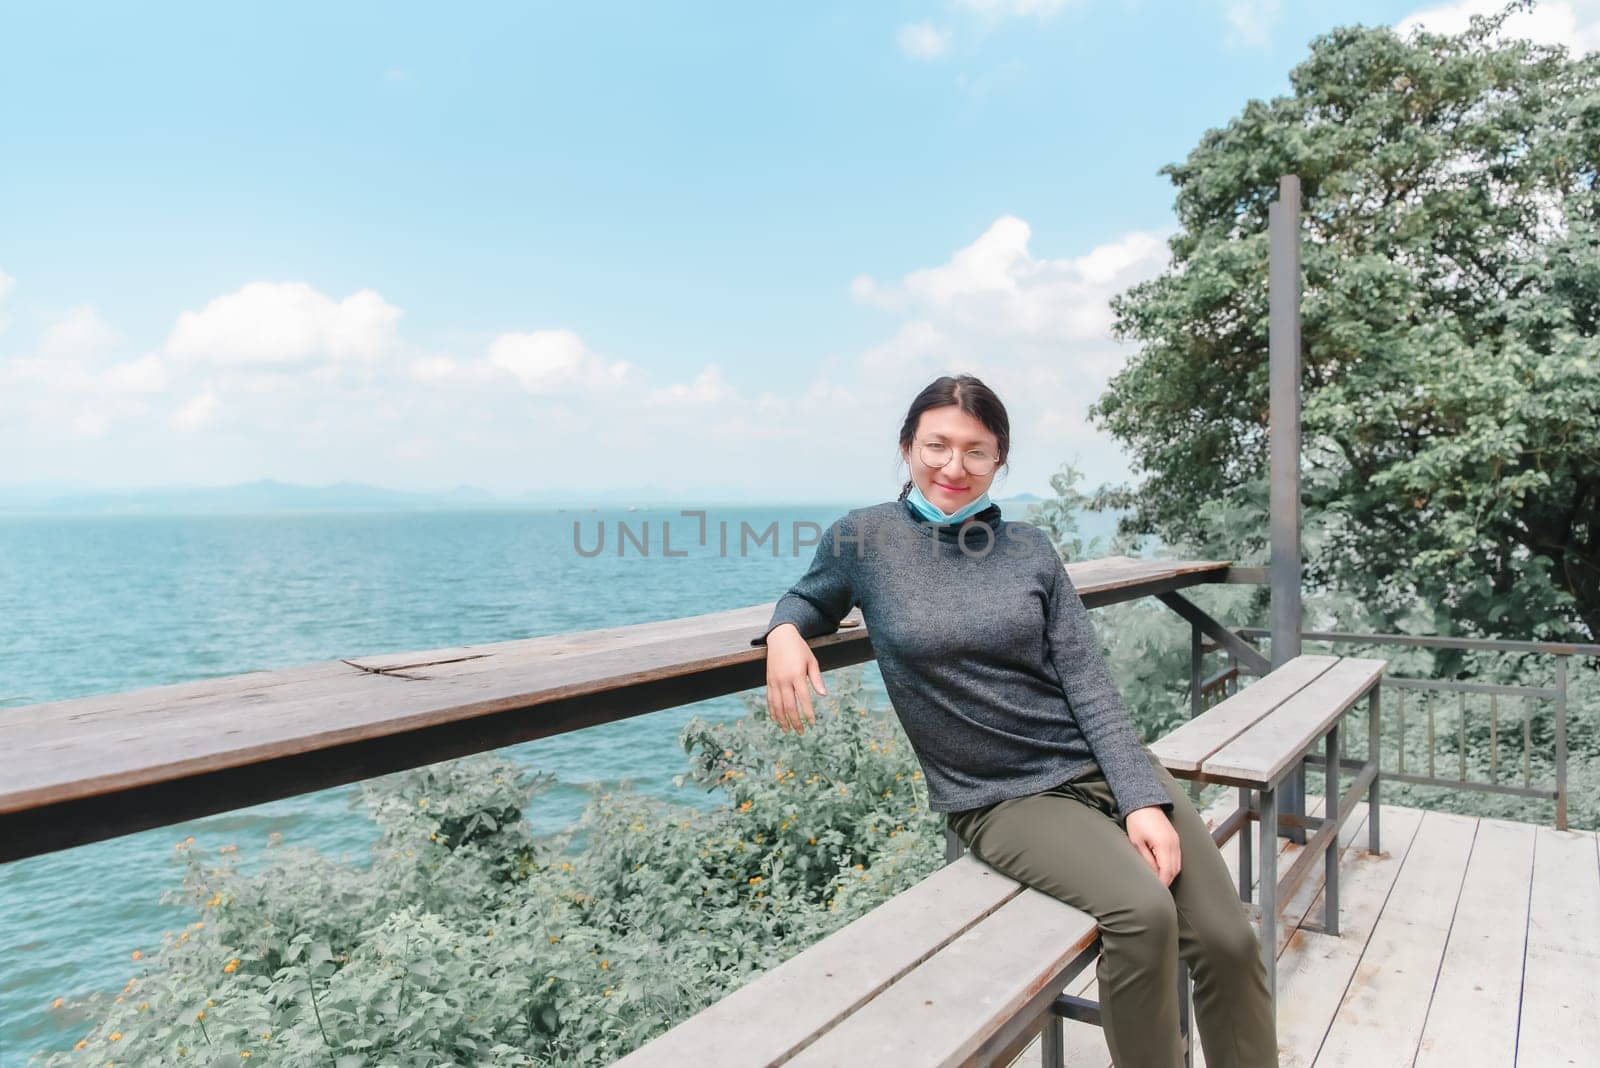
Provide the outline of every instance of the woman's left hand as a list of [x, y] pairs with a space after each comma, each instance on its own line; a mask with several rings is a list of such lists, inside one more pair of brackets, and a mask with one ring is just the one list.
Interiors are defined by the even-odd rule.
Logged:
[[1165, 885], [1169, 886], [1181, 869], [1180, 844], [1177, 832], [1163, 808], [1157, 804], [1139, 808], [1128, 814], [1125, 823], [1127, 835], [1141, 856]]

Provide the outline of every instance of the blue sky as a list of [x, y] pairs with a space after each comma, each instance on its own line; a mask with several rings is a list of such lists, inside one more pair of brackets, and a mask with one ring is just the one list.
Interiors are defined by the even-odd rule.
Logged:
[[[1016, 441], [1007, 490], [1046, 492], [1049, 472], [1075, 456], [1094, 482], [1128, 476], [1117, 447], [1084, 423], [1083, 410], [1129, 353], [1104, 335], [1106, 296], [1160, 269], [1172, 223], [1170, 184], [1155, 173], [1255, 98], [1281, 93], [1312, 37], [1338, 23], [1395, 24], [1427, 4], [1249, 0], [952, 0], [943, 3], [743, 4], [12, 4], [0, 28], [0, 481], [132, 486], [275, 478], [318, 483], [344, 478], [415, 489], [471, 483], [503, 491], [636, 483], [768, 499], [882, 497], [898, 487], [894, 441], [906, 404], [933, 375], [968, 368], [985, 376], [1011, 407]], [[1540, 18], [1591, 23], [1588, 0], [1543, 5]]]

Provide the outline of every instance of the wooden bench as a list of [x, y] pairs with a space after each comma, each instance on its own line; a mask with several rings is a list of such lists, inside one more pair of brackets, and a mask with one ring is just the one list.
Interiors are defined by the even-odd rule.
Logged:
[[[1319, 858], [1325, 867], [1322, 932], [1338, 934], [1338, 831], [1364, 790], [1367, 794], [1369, 851], [1379, 850], [1379, 684], [1387, 661], [1302, 654], [1148, 746], [1174, 777], [1237, 786], [1241, 805], [1213, 831], [1220, 845], [1252, 819], [1258, 820], [1261, 901], [1249, 911], [1259, 930], [1269, 989], [1276, 990], [1277, 909], [1292, 896]], [[1355, 781], [1341, 796], [1338, 773], [1328, 775], [1323, 816], [1290, 816], [1278, 813], [1277, 790], [1321, 744], [1323, 768], [1355, 769]], [[1341, 717], [1364, 696], [1368, 699], [1367, 758], [1358, 762], [1343, 759]], [[1314, 832], [1284, 875], [1278, 877], [1276, 839], [1280, 830], [1292, 827]], [[1250, 834], [1240, 837], [1239, 889], [1242, 902], [1250, 902], [1253, 879]], [[1319, 930], [1315, 925], [1303, 924], [1302, 929]]]
[[[971, 855], [959, 856], [959, 842], [948, 833], [945, 867], [618, 1061], [618, 1068], [864, 1065], [1005, 1065], [1040, 1032], [1044, 1065], [1058, 1068], [1064, 1061], [1063, 1018], [1101, 1024], [1098, 1003], [1061, 993], [1101, 952], [1097, 925], [1091, 916], [996, 871]], [[1150, 747], [1177, 776], [1239, 785], [1242, 805], [1212, 832], [1220, 845], [1256, 816], [1261, 816], [1262, 904], [1252, 917], [1262, 921], [1262, 945], [1270, 976], [1275, 977], [1276, 906], [1288, 899], [1319, 849], [1332, 842], [1357, 790], [1370, 787], [1371, 847], [1377, 849], [1375, 767], [1342, 799], [1328, 798], [1325, 818], [1290, 819], [1276, 815], [1276, 790], [1319, 739], [1328, 738], [1328, 753], [1337, 754], [1337, 721], [1362, 695], [1371, 692], [1376, 725], [1376, 688], [1384, 661], [1305, 656], [1289, 662]], [[1276, 827], [1316, 826], [1317, 832], [1281, 883], [1276, 875]], [[1192, 1060], [1188, 970], [1180, 962], [1179, 989], [1187, 1060]], [[1336, 934], [1337, 849], [1328, 850], [1330, 891], [1324, 925]], [[1249, 835], [1241, 837], [1241, 900], [1250, 899]]]

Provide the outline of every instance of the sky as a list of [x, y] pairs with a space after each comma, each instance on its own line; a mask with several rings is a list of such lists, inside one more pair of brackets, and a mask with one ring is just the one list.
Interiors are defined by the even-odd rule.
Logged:
[[[1110, 337], [1109, 297], [1163, 270], [1174, 222], [1170, 181], [1157, 173], [1256, 99], [1281, 95], [1314, 36], [1342, 23], [1455, 30], [1496, 0], [1439, 5], [1368, 0], [909, 0], [802, 4], [278, 3], [266, 4], [12, 4], [0, 13], [0, 486], [140, 487], [227, 484], [264, 478], [318, 485], [345, 480], [423, 491], [469, 484], [502, 493], [625, 488], [756, 501], [884, 499], [906, 478], [895, 441], [911, 398], [938, 374], [975, 373], [997, 391], [1012, 417], [1012, 463], [992, 492], [1049, 494], [1049, 475], [1071, 460], [1093, 485], [1138, 477], [1119, 447], [1085, 413], [1132, 351]], [[1600, 40], [1600, 0], [1547, 1], [1515, 24], [1525, 35], [1594, 47]]]

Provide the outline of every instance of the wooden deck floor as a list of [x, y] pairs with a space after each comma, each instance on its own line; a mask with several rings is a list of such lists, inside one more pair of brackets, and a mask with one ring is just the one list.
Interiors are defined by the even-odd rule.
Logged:
[[[1596, 834], [1384, 805], [1381, 810], [1381, 853], [1367, 853], [1364, 804], [1349, 818], [1341, 834], [1341, 936], [1297, 930], [1300, 920], [1318, 921], [1321, 909], [1320, 864], [1284, 912], [1278, 948], [1278, 1024], [1282, 1066], [1520, 1066], [1600, 1065], [1600, 843]], [[1104, 1068], [1111, 1062], [1102, 1034], [1092, 1025], [1066, 1023], [1068, 1065]], [[1070, 991], [1097, 998], [1092, 967]], [[1037, 1040], [1013, 1062], [1020, 1067], [1040, 1064]], [[1225, 801], [1205, 812], [1211, 826], [1233, 802]], [[1222, 850], [1237, 873], [1237, 836]], [[1289, 860], [1300, 847], [1282, 841], [1279, 856]], [[1196, 1065], [1206, 1063], [1197, 1042]]]

